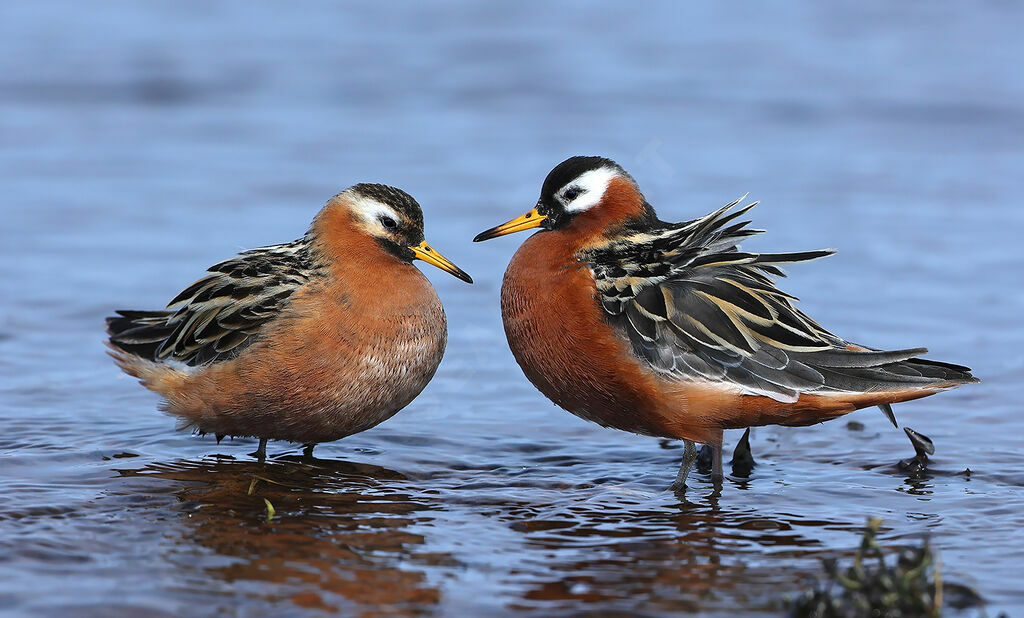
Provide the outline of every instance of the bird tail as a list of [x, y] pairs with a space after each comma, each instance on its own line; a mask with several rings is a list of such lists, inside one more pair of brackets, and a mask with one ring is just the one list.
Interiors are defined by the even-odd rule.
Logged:
[[110, 336], [109, 343], [118, 349], [141, 358], [151, 360], [156, 360], [156, 356], [160, 348], [173, 333], [174, 328], [168, 325], [168, 318], [174, 314], [168, 311], [152, 311], [118, 310], [117, 315], [106, 318], [106, 330]]
[[179, 423], [178, 428], [183, 429], [191, 428], [202, 429], [203, 412], [206, 407], [206, 400], [196, 390], [194, 381], [190, 380], [190, 370], [183, 366], [177, 367], [173, 364], [146, 359], [120, 348], [115, 344], [107, 342], [108, 353], [125, 373], [138, 379], [144, 387], [161, 395], [164, 399], [159, 408], [178, 418]]
[[980, 382], [979, 378], [973, 376], [970, 368], [965, 366], [921, 358], [912, 358], [901, 365], [900, 370], [913, 372], [922, 376], [936, 381], [936, 386], [943, 388], [951, 388], [965, 384]]
[[835, 353], [813, 353], [813, 367], [824, 376], [826, 389], [801, 398], [799, 408], [803, 409], [804, 414], [793, 414], [783, 425], [801, 425], [828, 420], [860, 408], [878, 406], [890, 421], [898, 426], [890, 405], [925, 397], [969, 383], [979, 382], [968, 367], [921, 358], [916, 355], [927, 352], [925, 348], [891, 351], [856, 349], [852, 345], [850, 350], [842, 350]]
[[932, 391], [945, 390], [965, 384], [979, 381], [971, 372], [969, 367], [922, 358], [918, 355], [928, 352], [924, 347], [906, 350], [884, 351], [865, 349], [851, 349], [809, 353], [801, 359], [823, 375], [825, 388], [831, 391], [865, 393], [884, 391], [897, 391], [921, 389]]
[[166, 397], [171, 394], [181, 390], [188, 376], [188, 371], [176, 368], [169, 364], [155, 361], [144, 358], [120, 347], [116, 342], [106, 342], [108, 353], [114, 360], [115, 364], [127, 374], [138, 379], [143, 386]]
[[890, 421], [896, 424], [891, 405], [924, 397], [969, 383], [979, 381], [967, 367], [925, 359], [918, 356], [927, 352], [924, 348], [887, 351], [871, 349], [849, 343], [845, 348], [836, 348], [829, 350], [791, 353], [790, 357], [811, 367], [823, 377], [822, 388], [802, 393], [796, 402], [788, 403], [763, 398], [749, 402], [741, 401], [740, 409], [751, 408], [741, 421], [726, 422], [725, 427], [750, 425], [749, 418], [758, 418], [757, 424], [776, 424], [792, 426], [810, 425], [833, 419], [859, 409], [874, 406], [880, 407]]

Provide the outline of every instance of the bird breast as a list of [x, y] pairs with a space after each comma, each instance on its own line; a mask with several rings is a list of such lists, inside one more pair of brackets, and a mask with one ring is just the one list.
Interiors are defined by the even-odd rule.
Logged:
[[365, 430], [386, 420], [410, 403], [432, 378], [442, 358], [446, 343], [446, 318], [434, 288], [419, 271], [412, 266], [385, 281], [363, 282], [349, 278], [344, 286], [332, 286], [329, 281], [298, 292], [287, 313], [265, 337], [257, 352], [238, 371], [255, 396], [254, 406], [267, 410], [266, 421], [275, 425], [272, 436], [306, 442], [330, 441]]
[[584, 264], [577, 262], [564, 248], [571, 246], [555, 232], [536, 233], [522, 245], [511, 261], [503, 281], [501, 299], [504, 324], [511, 351], [527, 377], [542, 393], [557, 405], [580, 417], [606, 426], [649, 435], [665, 435], [668, 430], [660, 386], [656, 379], [631, 352], [628, 342], [621, 338], [605, 320], [597, 299], [594, 279]]

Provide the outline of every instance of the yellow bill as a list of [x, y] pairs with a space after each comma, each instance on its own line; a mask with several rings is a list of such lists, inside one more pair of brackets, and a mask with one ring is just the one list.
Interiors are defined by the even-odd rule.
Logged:
[[540, 214], [536, 208], [535, 208], [521, 216], [505, 223], [487, 230], [479, 234], [474, 238], [474, 242], [478, 242], [521, 231], [534, 228], [539, 227], [547, 217]]
[[430, 246], [424, 241], [417, 245], [408, 247], [415, 255], [415, 259], [420, 259], [443, 270], [468, 283], [473, 283], [472, 279], [468, 274]]

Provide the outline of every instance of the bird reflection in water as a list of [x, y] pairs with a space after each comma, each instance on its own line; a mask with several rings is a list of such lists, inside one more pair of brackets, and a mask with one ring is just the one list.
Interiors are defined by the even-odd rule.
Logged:
[[[319, 460], [312, 464], [293, 461], [260, 463], [208, 458], [202, 460], [152, 464], [136, 470], [118, 470], [124, 476], [173, 481], [172, 490], [180, 505], [181, 542], [189, 559], [184, 568], [202, 573], [196, 592], [261, 598], [277, 607], [281, 601], [300, 607], [326, 611], [344, 611], [362, 607], [385, 607], [416, 613], [437, 604], [441, 594], [418, 567], [452, 563], [453, 557], [421, 551], [425, 538], [408, 528], [438, 506], [428, 503], [422, 494], [414, 498], [400, 489], [407, 480], [394, 470], [363, 463]], [[270, 501], [276, 513], [269, 519], [265, 500]]]
[[[193, 593], [227, 604], [228, 610], [257, 613], [288, 606], [349, 614], [378, 611], [400, 615], [472, 609], [477, 615], [522, 610], [548, 615], [592, 609], [629, 614], [642, 606], [651, 612], [728, 611], [739, 603], [768, 613], [785, 610], [785, 596], [821, 574], [821, 558], [852, 556], [864, 524], [859, 514], [838, 517], [824, 494], [802, 505], [772, 498], [773, 467], [754, 468], [749, 479], [732, 474], [724, 499], [717, 491], [678, 494], [664, 490], [660, 474], [631, 479], [607, 473], [618, 470], [616, 450], [606, 452], [610, 465], [594, 466], [592, 453], [555, 454], [535, 443], [503, 444], [528, 464], [518, 472], [490, 461], [498, 456], [438, 458], [429, 441], [416, 444], [425, 453], [401, 465], [410, 477], [392, 469], [347, 461], [274, 460], [265, 464], [214, 458], [153, 464], [120, 473], [129, 480], [115, 499], [145, 505], [146, 520], [172, 521], [166, 560], [182, 572], [170, 580], [187, 582]], [[650, 465], [674, 459], [680, 445], [666, 443]], [[749, 457], [749, 442], [733, 454], [735, 463]], [[482, 568], [495, 575], [483, 580], [466, 575]], [[265, 499], [272, 504], [277, 514], [268, 521]], [[588, 482], [567, 482], [568, 470]], [[878, 471], [903, 478], [894, 466]]]
[[[802, 579], [818, 572], [819, 557], [833, 555], [819, 536], [827, 528], [845, 528], [842, 524], [777, 513], [762, 515], [753, 508], [720, 505], [720, 494], [715, 491], [694, 502], [680, 495], [674, 507], [667, 504], [668, 492], [655, 495], [605, 490], [585, 501], [516, 521], [511, 527], [523, 533], [530, 548], [552, 557], [547, 574], [523, 573], [519, 582], [525, 588], [515, 609], [554, 612], [591, 604], [609, 612], [630, 612], [641, 606], [654, 611], [671, 612], [730, 611], [741, 597], [744, 607], [770, 611], [785, 610], [782, 590], [795, 590]], [[781, 573], [771, 555], [783, 552], [789, 560], [799, 560], [806, 568], [788, 568]]]

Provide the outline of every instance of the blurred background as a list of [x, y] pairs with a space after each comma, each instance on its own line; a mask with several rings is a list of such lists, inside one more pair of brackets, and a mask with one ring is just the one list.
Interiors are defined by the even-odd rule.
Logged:
[[[947, 576], [977, 588], [991, 613], [1024, 607], [1015, 566], [1023, 559], [1024, 483], [1019, 385], [1024, 374], [1020, 240], [1024, 227], [1024, 75], [1019, 2], [929, 3], [852, 2], [731, 7], [716, 3], [434, 3], [48, 2], [0, 5], [0, 477], [0, 605], [16, 613], [93, 615], [347, 612], [562, 615], [576, 612], [777, 614], [827, 557], [849, 555], [867, 515], [885, 518], [884, 540], [912, 544], [928, 533], [942, 553]], [[755, 429], [752, 452], [760, 464], [750, 479], [730, 479], [719, 499], [704, 479], [684, 501], [664, 491], [678, 466], [679, 445], [600, 429], [553, 407], [525, 381], [506, 347], [497, 306], [501, 275], [521, 236], [472, 245], [472, 235], [531, 208], [548, 170], [575, 153], [608, 155], [630, 171], [665, 220], [691, 219], [749, 192], [755, 225], [769, 231], [748, 245], [758, 250], [840, 249], [834, 258], [795, 267], [783, 287], [805, 300], [803, 308], [839, 335], [880, 348], [928, 346], [934, 358], [972, 366], [984, 383], [896, 408], [898, 418], [937, 442], [931, 471], [913, 476], [895, 466], [913, 451], [876, 410], [810, 429]], [[426, 267], [449, 313], [449, 350], [435, 380], [407, 410], [375, 430], [317, 449], [320, 465], [252, 462], [250, 440], [221, 443], [176, 432], [153, 396], [119, 373], [103, 354], [103, 317], [120, 308], [157, 309], [211, 265], [243, 249], [297, 239], [329, 196], [356, 182], [384, 182], [408, 190], [424, 207], [428, 241], [475, 277], [473, 287]], [[272, 456], [296, 452], [291, 444], [271, 444]], [[262, 498], [272, 499], [278, 514], [268, 523]]]

